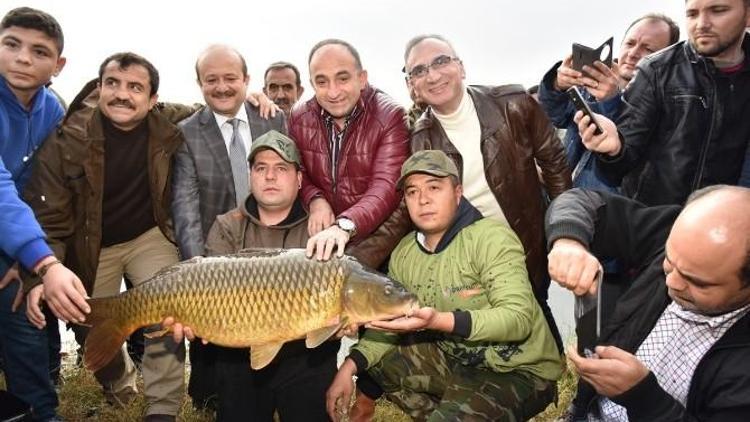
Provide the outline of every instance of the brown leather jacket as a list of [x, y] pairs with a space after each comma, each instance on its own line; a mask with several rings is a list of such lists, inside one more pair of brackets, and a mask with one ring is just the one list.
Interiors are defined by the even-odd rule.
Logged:
[[[481, 147], [487, 181], [511, 227], [519, 237], [525, 249], [528, 273], [537, 293], [546, 292], [549, 285], [544, 228], [544, 216], [546, 205], [543, 188], [552, 199], [573, 186], [563, 147], [546, 115], [534, 99], [519, 84], [493, 87], [483, 86], [469, 86], [468, 91], [472, 98], [479, 118], [481, 130]], [[433, 114], [429, 109], [416, 124], [412, 138], [412, 150], [441, 149], [455, 161], [462, 175], [462, 158]], [[539, 181], [536, 165], [541, 168], [544, 186]]]
[[[23, 196], [33, 209], [40, 224], [48, 236], [47, 240], [57, 257], [80, 277], [88, 293], [92, 294], [101, 247], [102, 209], [104, 174], [104, 139], [101, 118], [101, 112], [97, 106], [98, 92], [95, 81], [90, 81], [72, 103], [60, 127], [52, 133], [36, 155], [31, 177]], [[183, 141], [181, 132], [175, 123], [194, 112], [196, 108], [184, 106], [157, 104], [146, 116], [149, 127], [149, 147], [148, 168], [154, 217], [160, 229], [169, 240], [174, 241], [170, 218], [171, 160], [172, 154]], [[24, 283], [27, 290], [38, 284], [39, 280], [33, 277]]]
[[[479, 118], [481, 130], [481, 147], [487, 181], [511, 227], [519, 237], [525, 249], [527, 269], [537, 295], [546, 298], [546, 291], [549, 285], [544, 228], [544, 215], [546, 208], [545, 189], [550, 198], [554, 198], [572, 186], [571, 174], [567, 164], [564, 149], [548, 119], [536, 101], [520, 85], [492, 86], [469, 86], [467, 89], [473, 100]], [[411, 143], [412, 152], [429, 149], [443, 150], [458, 166], [459, 174], [463, 173], [462, 158], [429, 107], [414, 126]], [[389, 250], [387, 244], [395, 237], [399, 239], [410, 230], [407, 213], [403, 204], [382, 227], [361, 245], [357, 246], [356, 256], [365, 256], [376, 265], [381, 258], [377, 251]], [[544, 185], [540, 183], [537, 171], [537, 164], [541, 169]]]

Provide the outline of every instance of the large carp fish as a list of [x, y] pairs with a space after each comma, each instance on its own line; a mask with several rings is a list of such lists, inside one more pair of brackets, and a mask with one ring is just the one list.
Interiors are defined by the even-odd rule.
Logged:
[[346, 325], [393, 318], [410, 314], [418, 306], [416, 297], [397, 282], [365, 267], [352, 257], [333, 258], [324, 262], [306, 258], [304, 249], [246, 250], [233, 255], [194, 258], [169, 267], [154, 275], [149, 281], [116, 296], [88, 299], [91, 310], [83, 324], [91, 327], [85, 345], [84, 361], [88, 369], [96, 371], [108, 363], [121, 347], [127, 337], [139, 327], [157, 324], [169, 316], [192, 329], [195, 335], [215, 344], [230, 347], [251, 347], [250, 360], [252, 368], [259, 369], [269, 364], [285, 342], [305, 338], [307, 348], [317, 347]]

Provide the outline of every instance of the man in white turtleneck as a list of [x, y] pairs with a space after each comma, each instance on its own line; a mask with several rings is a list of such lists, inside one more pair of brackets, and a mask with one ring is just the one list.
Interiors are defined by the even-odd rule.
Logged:
[[[571, 187], [571, 178], [562, 144], [540, 106], [520, 85], [496, 86], [465, 86], [463, 82], [465, 75], [463, 64], [451, 44], [440, 35], [419, 35], [407, 43], [404, 59], [407, 85], [413, 98], [427, 108], [412, 126], [412, 152], [423, 150], [441, 150], [456, 163], [466, 199], [484, 216], [508, 224], [520, 239], [525, 251], [527, 269], [534, 292], [561, 352], [561, 339], [546, 301], [549, 283], [543, 222], [546, 207], [545, 192], [553, 198]], [[358, 392], [354, 407], [349, 415], [352, 421], [369, 420], [377, 393], [376, 388], [359, 378], [357, 384]], [[386, 223], [393, 232], [403, 229], [403, 218], [408, 222], [408, 215], [396, 212]], [[541, 168], [542, 184], [537, 174], [536, 164]]]
[[[455, 161], [461, 175], [465, 198], [486, 217], [507, 223], [517, 234], [525, 247], [527, 268], [537, 297], [558, 340], [559, 336], [546, 303], [548, 280], [542, 220], [546, 206], [544, 199], [545, 193], [554, 198], [572, 185], [563, 147], [544, 112], [532, 97], [519, 85], [491, 86], [468, 86], [464, 84], [465, 70], [462, 62], [452, 45], [440, 35], [420, 35], [407, 43], [404, 59], [408, 83], [415, 93], [429, 107], [414, 126], [412, 134], [412, 150], [441, 149]], [[537, 174], [536, 164], [541, 168], [542, 184]]]

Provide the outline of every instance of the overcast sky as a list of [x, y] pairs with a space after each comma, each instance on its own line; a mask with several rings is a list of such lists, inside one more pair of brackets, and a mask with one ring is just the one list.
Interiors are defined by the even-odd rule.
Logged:
[[683, 0], [469, 0], [295, 1], [179, 1], [139, 0], [117, 1], [3, 0], [0, 9], [3, 15], [12, 8], [24, 5], [41, 9], [56, 17], [64, 30], [67, 65], [53, 85], [69, 102], [88, 79], [95, 78], [101, 61], [114, 52], [129, 50], [144, 56], [155, 64], [161, 75], [160, 100], [179, 102], [203, 102], [195, 81], [193, 66], [198, 53], [210, 43], [226, 43], [240, 50], [248, 62], [252, 90], [261, 90], [264, 69], [273, 61], [284, 60], [296, 63], [302, 72], [306, 98], [312, 94], [307, 75], [307, 56], [311, 47], [321, 39], [335, 37], [349, 41], [358, 49], [371, 82], [404, 104], [408, 102], [401, 71], [404, 45], [412, 36], [422, 33], [440, 33], [452, 41], [465, 65], [468, 83], [491, 84], [521, 83], [526, 86], [534, 85], [552, 64], [570, 51], [572, 41], [595, 47], [611, 35], [615, 37], [615, 55], [625, 29], [634, 18], [649, 12], [665, 13], [677, 21], [684, 33]]

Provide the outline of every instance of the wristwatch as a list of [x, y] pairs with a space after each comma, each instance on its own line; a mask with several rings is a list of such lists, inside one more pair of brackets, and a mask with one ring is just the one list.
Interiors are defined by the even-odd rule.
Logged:
[[343, 230], [349, 234], [350, 238], [353, 237], [356, 232], [356, 228], [355, 223], [351, 220], [347, 218], [338, 218], [335, 223], [339, 228]]

